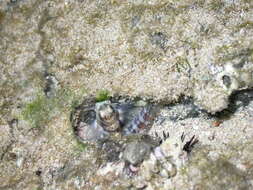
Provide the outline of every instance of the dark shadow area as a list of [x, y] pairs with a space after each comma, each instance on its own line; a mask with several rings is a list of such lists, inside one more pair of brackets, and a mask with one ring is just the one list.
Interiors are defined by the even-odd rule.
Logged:
[[248, 90], [243, 90], [234, 92], [230, 97], [229, 99], [229, 103], [228, 107], [220, 112], [218, 112], [214, 114], [209, 114], [210, 117], [215, 117], [218, 119], [229, 119], [236, 111], [242, 107], [248, 106], [250, 102], [253, 101], [253, 89], [246, 89]]

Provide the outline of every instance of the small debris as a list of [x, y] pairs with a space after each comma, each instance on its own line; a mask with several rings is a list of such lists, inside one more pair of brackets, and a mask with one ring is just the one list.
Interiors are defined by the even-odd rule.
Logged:
[[221, 122], [223, 121], [217, 120], [213, 122], [212, 125], [214, 127], [218, 127], [223, 123]]

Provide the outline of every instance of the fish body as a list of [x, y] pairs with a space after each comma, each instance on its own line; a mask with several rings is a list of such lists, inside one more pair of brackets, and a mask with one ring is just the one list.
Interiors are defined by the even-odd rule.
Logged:
[[149, 130], [154, 120], [156, 113], [155, 115], [154, 107], [149, 104], [139, 105], [138, 102], [133, 101], [129, 100], [124, 101], [124, 99], [111, 100], [107, 100], [102, 102], [96, 102], [94, 98], [94, 100], [86, 99], [80, 106], [76, 108], [72, 114], [71, 118], [72, 124], [75, 134], [80, 140], [85, 141], [96, 141], [105, 139], [110, 136], [110, 133], [120, 132], [123, 135], [129, 135], [135, 133], [143, 133]]

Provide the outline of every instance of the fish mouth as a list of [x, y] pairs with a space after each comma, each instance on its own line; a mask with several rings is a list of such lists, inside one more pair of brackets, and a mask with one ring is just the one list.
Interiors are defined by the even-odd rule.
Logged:
[[139, 166], [137, 165], [131, 164], [130, 163], [129, 168], [132, 173], [137, 173], [139, 170]]
[[132, 164], [128, 162], [125, 162], [125, 165], [123, 170], [125, 174], [129, 177], [133, 177], [137, 175], [139, 170], [140, 170], [140, 166], [137, 164]]

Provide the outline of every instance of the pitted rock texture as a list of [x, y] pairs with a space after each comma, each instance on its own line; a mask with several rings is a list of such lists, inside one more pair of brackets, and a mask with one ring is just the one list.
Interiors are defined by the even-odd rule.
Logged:
[[[43, 86], [43, 82], [39, 82], [46, 76], [54, 76], [56, 81], [62, 86], [74, 89], [82, 87], [86, 89], [89, 94], [93, 94], [102, 89], [107, 89], [113, 94], [117, 93], [126, 95], [147, 97], [162, 101], [170, 102], [177, 101], [181, 95], [192, 96], [199, 105], [210, 112], [220, 111], [226, 107], [231, 91], [223, 88], [219, 81], [214, 80], [219, 73], [223, 72], [226, 64], [231, 64], [240, 69], [241, 77], [246, 71], [249, 73], [246, 80], [252, 80], [252, 54], [253, 50], [252, 43], [252, 2], [240, 0], [236, 1], [185, 1], [180, 3], [176, 1], [139, 1], [135, 2], [129, 1], [66, 1], [62, 0], [54, 1], [38, 1], [34, 2], [27, 0], [6, 3], [2, 2], [0, 11], [1, 33], [1, 47], [2, 51], [1, 60], [4, 72], [1, 77], [12, 79], [19, 89], [26, 94], [32, 94], [31, 90], [24, 90], [27, 83], [22, 84], [17, 78], [23, 81], [32, 82], [36, 89], [38, 83]], [[243, 88], [249, 88], [253, 85], [245, 82]], [[232, 80], [226, 77], [225, 84]], [[241, 85], [232, 90], [242, 89]], [[217, 99], [213, 105], [213, 98]]]
[[[194, 189], [201, 179], [212, 179], [210, 183], [199, 184], [200, 189], [212, 187], [219, 188], [225, 186], [232, 179], [235, 188], [252, 189], [252, 161], [247, 158], [252, 158], [252, 117], [253, 113], [251, 96], [247, 95], [245, 99], [231, 104], [230, 101], [238, 91], [252, 88], [253, 54], [253, 0], [187, 0], [183, 1], [171, 0], [118, 0], [46, 0], [5, 0], [0, 2], [0, 135], [1, 142], [0, 189], [87, 189], [115, 189], [126, 189], [132, 187], [130, 181], [120, 178], [113, 173], [107, 176], [99, 177], [95, 172], [107, 161], [91, 147], [77, 142], [72, 131], [69, 117], [71, 110], [85, 98], [95, 94], [102, 89], [108, 90], [112, 95], [119, 94], [162, 102], [166, 105], [177, 101], [183, 96], [192, 97], [194, 104], [184, 109], [180, 105], [176, 108], [162, 110], [159, 122], [155, 123], [150, 132], [160, 132], [164, 130], [174, 135], [179, 135], [185, 132], [191, 135], [199, 134], [200, 144], [211, 146], [208, 159], [205, 155], [199, 159], [204, 166], [189, 165], [192, 169], [187, 173], [185, 169], [175, 180], [165, 182], [163, 188], [160, 181], [150, 182], [149, 187], [165, 189], [169, 186], [176, 189]], [[209, 163], [213, 164], [214, 177], [208, 178], [209, 173], [204, 172]], [[232, 173], [221, 182], [214, 181], [228, 171]], [[186, 187], [184, 181], [191, 178], [193, 172], [196, 180]], [[215, 115], [211, 118], [204, 115], [198, 110], [204, 110]], [[229, 117], [218, 117], [222, 110], [229, 113]], [[108, 160], [118, 160], [118, 154], [112, 154]], [[214, 170], [223, 164], [229, 169]]]

